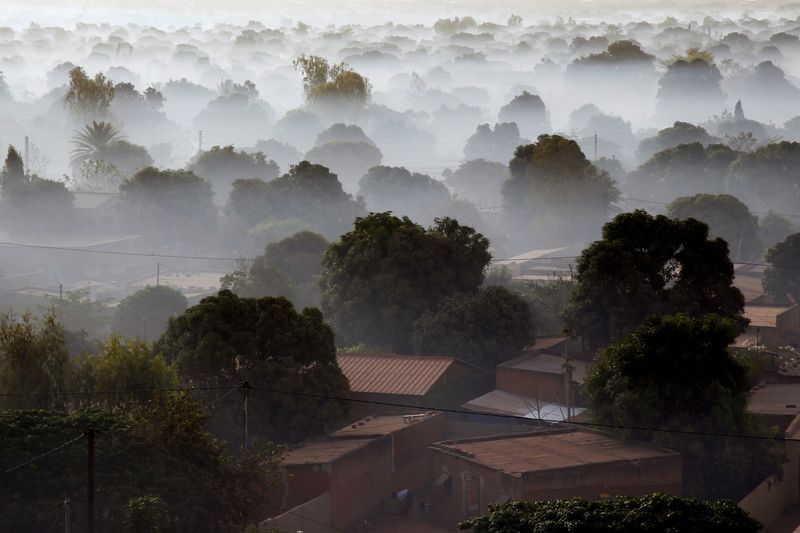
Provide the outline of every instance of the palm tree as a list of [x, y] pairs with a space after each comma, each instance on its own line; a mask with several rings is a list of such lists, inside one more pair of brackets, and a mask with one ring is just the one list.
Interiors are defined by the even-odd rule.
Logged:
[[111, 124], [103, 121], [99, 122], [92, 120], [92, 124], [84, 126], [83, 130], [76, 130], [72, 140], [75, 147], [71, 152], [70, 164], [73, 168], [77, 168], [86, 161], [93, 158], [98, 151], [103, 147], [113, 142], [120, 140], [124, 138], [118, 129]]

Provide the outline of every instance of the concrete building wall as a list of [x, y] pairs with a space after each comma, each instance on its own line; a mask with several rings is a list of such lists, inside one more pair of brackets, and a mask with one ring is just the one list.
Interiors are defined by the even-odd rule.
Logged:
[[392, 484], [392, 491], [407, 489], [418, 491], [430, 482], [429, 476], [431, 469], [431, 453], [428, 447], [432, 443], [444, 440], [446, 428], [446, 416], [439, 414], [424, 421], [412, 424], [405, 428], [392, 434], [393, 444], [394, 472]]
[[542, 402], [561, 404], [565, 403], [564, 376], [560, 375], [498, 366], [496, 370], [496, 389], [536, 399]]
[[330, 465], [314, 464], [308, 465], [286, 465], [284, 473], [284, 479], [285, 491], [284, 495], [283, 508], [291, 508], [313, 499], [327, 492], [330, 486]]

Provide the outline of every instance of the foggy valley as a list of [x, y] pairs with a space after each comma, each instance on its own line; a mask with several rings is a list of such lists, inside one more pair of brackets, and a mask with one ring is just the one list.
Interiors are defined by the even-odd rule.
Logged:
[[793, 531], [800, 522], [800, 4], [583, 2], [528, 4], [311, 3], [193, 2], [11, 2], [0, 30], [0, 491], [0, 532], [69, 531], [192, 532], [367, 532]]

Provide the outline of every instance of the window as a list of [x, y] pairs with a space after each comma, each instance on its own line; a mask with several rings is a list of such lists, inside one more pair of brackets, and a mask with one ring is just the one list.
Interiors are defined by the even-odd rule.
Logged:
[[481, 482], [480, 478], [467, 473], [463, 474], [464, 504], [464, 514], [469, 516], [480, 513], [480, 498]]

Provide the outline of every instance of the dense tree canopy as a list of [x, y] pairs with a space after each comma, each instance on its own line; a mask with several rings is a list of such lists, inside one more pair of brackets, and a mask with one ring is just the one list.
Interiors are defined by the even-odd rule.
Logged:
[[592, 347], [599, 347], [622, 338], [638, 326], [647, 315], [683, 312], [696, 316], [713, 313], [740, 321], [744, 303], [742, 293], [732, 285], [734, 273], [728, 254], [728, 244], [721, 239], [708, 240], [708, 225], [694, 219], [673, 220], [661, 215], [655, 216], [639, 210], [619, 215], [603, 227], [602, 239], [594, 242], [582, 252], [577, 262], [575, 277], [577, 284], [567, 312], [568, 325]]
[[90, 78], [82, 67], [74, 67], [69, 73], [69, 83], [68, 90], [64, 98], [64, 102], [74, 120], [82, 124], [95, 120], [106, 120], [111, 102], [114, 97], [114, 84], [101, 73], [97, 73], [94, 78]]
[[502, 201], [501, 189], [503, 184], [509, 177], [507, 164], [481, 159], [465, 161], [456, 170], [446, 177], [447, 184], [452, 187], [458, 196], [478, 206], [496, 206], [501, 205]]
[[705, 146], [710, 144], [719, 143], [719, 140], [713, 137], [701, 126], [697, 126], [686, 122], [676, 121], [672, 126], [659, 130], [655, 136], [644, 139], [640, 142], [637, 151], [637, 158], [643, 162], [648, 160], [656, 153], [684, 144], [699, 143]]
[[212, 200], [212, 193], [210, 184], [190, 171], [176, 170], [160, 170], [153, 167], [148, 167], [138, 172], [131, 178], [124, 181], [120, 187], [120, 206], [129, 226], [136, 231], [144, 233], [154, 240], [162, 242], [194, 243], [207, 240], [214, 233], [217, 220], [217, 212]]
[[660, 493], [651, 495], [640, 497], [619, 496], [611, 499], [591, 501], [579, 498], [531, 502], [525, 501], [515, 501], [500, 505], [490, 505], [487, 514], [462, 522], [459, 527], [478, 533], [560, 533], [590, 531], [598, 533], [613, 533], [623, 531], [635, 531], [643, 533], [662, 533], [666, 531], [679, 531], [689, 533], [702, 533], [711, 529], [733, 533], [759, 533], [761, 525], [733, 502], [724, 500], [714, 501], [682, 498]]
[[759, 239], [759, 230], [757, 217], [751, 214], [747, 206], [733, 196], [725, 194], [717, 195], [700, 194], [688, 197], [678, 197], [665, 207], [667, 216], [677, 219], [684, 219], [693, 218], [705, 223], [709, 226], [709, 233], [712, 238], [720, 237], [728, 243], [732, 258], [739, 260], [752, 260], [760, 258], [762, 249]]
[[522, 143], [519, 128], [515, 122], [495, 124], [493, 129], [489, 124], [482, 124], [477, 127], [475, 132], [467, 141], [463, 151], [465, 160], [486, 159], [484, 160], [506, 163], [512, 156], [516, 147]]
[[416, 353], [431, 355], [453, 355], [483, 367], [493, 369], [497, 364], [515, 357], [533, 341], [534, 327], [530, 309], [524, 299], [507, 289], [499, 286], [490, 286], [473, 293], [463, 293], [445, 298], [435, 309], [427, 311], [413, 323], [412, 344]]
[[794, 171], [800, 164], [800, 143], [783, 141], [762, 146], [749, 153], [742, 154], [731, 166], [731, 180], [734, 193], [745, 199], [753, 198], [749, 204], [763, 210], [772, 209], [781, 212], [795, 213], [800, 197], [800, 192], [798, 174]]
[[337, 332], [339, 344], [347, 346], [362, 342], [375, 347], [388, 347], [399, 352], [408, 352], [411, 347], [412, 324], [427, 310], [432, 309], [445, 297], [461, 293], [474, 292], [483, 280], [483, 273], [491, 258], [488, 240], [473, 229], [448, 218], [438, 219], [432, 227], [426, 229], [407, 218], [399, 218], [387, 213], [373, 213], [356, 219], [353, 229], [331, 245], [325, 255], [322, 282], [322, 307]]
[[359, 196], [363, 197], [370, 210], [375, 211], [390, 211], [399, 215], [404, 215], [420, 223], [431, 223], [434, 218], [447, 214], [451, 198], [449, 191], [443, 183], [423, 174], [410, 172], [402, 167], [377, 166], [370, 169], [368, 173], [360, 180]]
[[380, 165], [383, 156], [380, 150], [371, 142], [359, 141], [331, 141], [313, 148], [306, 154], [305, 159], [309, 161], [329, 168], [338, 175], [343, 186], [348, 192], [356, 192], [359, 181], [367, 172], [370, 168]]
[[789, 296], [796, 301], [800, 301], [800, 261], [800, 233], [794, 233], [772, 247], [766, 252], [766, 260], [770, 265], [764, 270], [763, 284], [766, 292], [783, 301]]
[[[224, 289], [218, 295], [205, 298], [169, 323], [167, 330], [155, 346], [157, 352], [176, 365], [183, 381], [192, 386], [228, 386], [247, 381], [254, 387], [339, 396], [346, 394], [349, 384], [337, 365], [333, 333], [318, 309], [308, 308], [298, 313], [286, 298], [241, 298]], [[345, 412], [345, 406], [339, 402], [304, 396], [276, 392], [254, 391], [250, 399], [251, 413], [250, 420], [251, 434], [285, 442], [293, 442], [322, 433], [334, 426]], [[225, 427], [221, 428], [231, 442], [240, 442], [240, 411], [238, 407], [225, 418]]]
[[550, 122], [548, 113], [544, 103], [539, 95], [532, 94], [527, 91], [523, 91], [500, 109], [498, 117], [499, 121], [506, 123], [515, 122], [519, 128], [521, 135], [530, 138], [534, 138], [550, 131]]
[[201, 152], [194, 156], [188, 164], [187, 169], [208, 180], [223, 196], [227, 194], [233, 182], [239, 179], [260, 179], [269, 181], [279, 176], [279, 168], [275, 162], [267, 159], [263, 153], [257, 152], [253, 154], [242, 151], [238, 151], [231, 145], [221, 147], [216, 145], [207, 151]]
[[502, 192], [509, 225], [515, 227], [520, 239], [530, 241], [532, 236], [552, 240], [578, 239], [604, 223], [619, 195], [617, 188], [608, 174], [597, 169], [585, 156], [576, 142], [557, 135], [541, 135], [536, 143], [517, 147], [509, 166], [511, 177], [504, 183]]
[[115, 310], [112, 325], [112, 330], [127, 337], [139, 338], [151, 343], [159, 338], [166, 328], [169, 319], [182, 313], [188, 306], [186, 298], [181, 292], [166, 286], [148, 286], [141, 289], [120, 301]]
[[[246, 526], [264, 519], [268, 506], [275, 503], [275, 491], [281, 478], [280, 449], [273, 446], [260, 446], [234, 459], [203, 428], [205, 417], [199, 405], [182, 395], [168, 395], [160, 400], [126, 411], [79, 410], [71, 413], [32, 410], [0, 411], [0, 469], [5, 471], [75, 438], [90, 428], [95, 429], [95, 523], [98, 531], [122, 531], [127, 503], [146, 495], [162, 500], [166, 511], [166, 530], [178, 533], [199, 532], [239, 532]], [[43, 457], [28, 465], [5, 474], [0, 489], [4, 512], [0, 514], [0, 530], [12, 532], [45, 531], [52, 527], [63, 528], [63, 511], [52, 512], [61, 505], [65, 496], [70, 496], [73, 526], [86, 522], [86, 491], [86, 439], [80, 439], [56, 453]]]
[[[726, 497], [739, 500], [778, 466], [776, 444], [768, 440], [714, 437], [715, 433], [725, 433], [769, 436], [767, 429], [755, 422], [747, 412], [750, 386], [746, 368], [730, 355], [728, 348], [735, 339], [738, 329], [734, 322], [712, 314], [698, 319], [680, 314], [648, 317], [636, 330], [619, 342], [610, 346], [596, 359], [587, 382], [592, 417], [597, 422], [634, 429], [625, 430], [628, 436], [679, 451], [683, 454], [684, 488], [688, 494], [705, 497]], [[650, 428], [694, 432], [690, 435], [665, 431], [654, 431]]]

